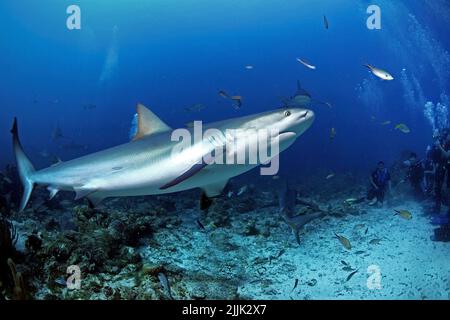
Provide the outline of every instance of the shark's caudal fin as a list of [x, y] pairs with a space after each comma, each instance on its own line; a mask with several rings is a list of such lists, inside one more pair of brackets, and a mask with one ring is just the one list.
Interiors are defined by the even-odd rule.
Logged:
[[13, 136], [13, 148], [16, 161], [19, 173], [20, 178], [24, 188], [24, 192], [22, 198], [19, 211], [23, 211], [28, 203], [31, 193], [33, 189], [34, 183], [32, 179], [32, 176], [35, 170], [32, 164], [24, 152], [21, 144], [19, 139], [18, 132], [17, 120], [18, 119], [14, 118], [13, 128], [12, 126], [11, 132]]

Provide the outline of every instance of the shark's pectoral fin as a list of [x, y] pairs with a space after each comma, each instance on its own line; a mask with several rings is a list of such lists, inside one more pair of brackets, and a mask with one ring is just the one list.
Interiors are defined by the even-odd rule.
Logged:
[[164, 190], [177, 185], [178, 184], [188, 179], [199, 172], [210, 163], [212, 158], [210, 154], [207, 154], [200, 160], [201, 162], [193, 164], [191, 167], [182, 174], [177, 177], [171, 181], [170, 181], [158, 189], [163, 190]]
[[196, 174], [208, 165], [209, 164], [202, 160], [202, 162], [201, 163], [197, 163], [193, 165], [186, 171], [182, 174], [171, 181], [160, 187], [160, 190], [164, 190], [176, 185], [188, 179]]
[[75, 187], [74, 190], [76, 193], [75, 200], [77, 200], [86, 197], [90, 195], [96, 191], [98, 190], [96, 189], [89, 188], [83, 187]]
[[133, 141], [138, 140], [144, 137], [157, 133], [166, 132], [172, 129], [160, 119], [151, 111], [142, 104], [137, 104], [137, 117], [138, 115], [137, 122], [138, 120], [137, 126], [137, 130], [136, 134], [133, 138]]

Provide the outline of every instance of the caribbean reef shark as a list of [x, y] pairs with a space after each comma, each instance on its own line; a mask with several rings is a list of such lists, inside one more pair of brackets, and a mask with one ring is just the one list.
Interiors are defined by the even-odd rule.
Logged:
[[[65, 162], [61, 162], [41, 170], [35, 170], [31, 162], [25, 153], [19, 139], [17, 119], [15, 118], [11, 131], [13, 138], [13, 147], [19, 173], [24, 189], [19, 211], [24, 211], [35, 184], [47, 186], [51, 199], [60, 191], [75, 191], [77, 200], [86, 196], [92, 205], [96, 205], [105, 198], [114, 197], [152, 195], [171, 193], [196, 188], [203, 189], [201, 208], [206, 210], [210, 203], [210, 198], [220, 195], [230, 178], [237, 176], [263, 163], [263, 162], [252, 163], [248, 160], [243, 164], [221, 164], [208, 162], [203, 160], [214, 149], [224, 145], [230, 139], [229, 135], [205, 136], [180, 149], [180, 142], [172, 138], [181, 129], [194, 134], [195, 128], [188, 128], [173, 130], [145, 106], [137, 104], [137, 132], [130, 142]], [[228, 134], [228, 129], [240, 129], [243, 134], [230, 137], [237, 140], [250, 135], [257, 129], [271, 130], [270, 141], [277, 141], [279, 153], [286, 149], [312, 125], [315, 116], [311, 110], [295, 108], [285, 108], [276, 110], [217, 122], [205, 125], [203, 129], [215, 129]]]
[[294, 95], [289, 98], [283, 98], [281, 99], [285, 107], [290, 108], [302, 108], [311, 106], [313, 103], [326, 105], [331, 108], [331, 104], [327, 102], [323, 102], [312, 98], [311, 94], [302, 87], [299, 80], [297, 80], [297, 89]]
[[290, 227], [295, 238], [298, 244], [300, 244], [300, 231], [304, 226], [312, 221], [325, 216], [325, 212], [322, 211], [318, 208], [314, 208], [319, 212], [316, 212], [304, 215], [295, 215], [295, 206], [297, 202], [297, 191], [289, 187], [287, 182], [283, 182], [283, 185], [279, 188], [278, 192], [279, 206], [279, 211], [280, 215], [286, 223]]

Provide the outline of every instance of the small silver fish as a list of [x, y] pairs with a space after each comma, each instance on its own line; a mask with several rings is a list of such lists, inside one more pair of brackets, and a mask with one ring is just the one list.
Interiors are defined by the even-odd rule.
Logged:
[[291, 292], [295, 290], [298, 285], [299, 280], [297, 279], [295, 279], [295, 281], [293, 289], [292, 288]]
[[326, 178], [326, 180], [328, 180], [334, 177], [335, 175], [336, 174], [333, 173], [329, 174]]
[[247, 185], [246, 185], [242, 187], [238, 190], [237, 195], [238, 196], [239, 196], [246, 192], [248, 188]]
[[366, 64], [365, 67], [369, 68], [372, 73], [373, 74], [377, 77], [381, 79], [386, 81], [390, 81], [394, 80], [394, 78], [391, 74], [386, 71], [375, 67], [369, 64]]
[[354, 271], [348, 275], [347, 279], [346, 277], [346, 282], [347, 282], [360, 270], [356, 270]]
[[312, 70], [316, 70], [316, 66], [313, 65], [300, 58], [297, 58], [296, 60], [308, 68]]
[[166, 295], [172, 300], [174, 300], [174, 299], [171, 293], [171, 290], [169, 281], [167, 277], [164, 273], [160, 272], [159, 274], [158, 272], [158, 278], [163, 288]]
[[62, 278], [59, 278], [55, 279], [55, 283], [59, 285], [64, 287], [67, 286], [67, 282], [66, 279], [65, 279], [61, 277]]
[[201, 221], [197, 219], [196, 221], [199, 227], [203, 230], [205, 230], [205, 229], [204, 225], [200, 222]]
[[5, 176], [4, 178], [3, 176], [3, 180], [9, 184], [12, 184], [12, 180], [9, 178]]
[[328, 31], [329, 27], [329, 23], [327, 18], [324, 14], [324, 25], [325, 29], [327, 29]]

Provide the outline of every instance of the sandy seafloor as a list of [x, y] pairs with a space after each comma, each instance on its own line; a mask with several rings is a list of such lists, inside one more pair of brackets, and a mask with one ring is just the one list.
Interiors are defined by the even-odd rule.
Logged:
[[[158, 235], [168, 246], [168, 250], [156, 251], [150, 247], [141, 249], [145, 260], [155, 262], [161, 259], [171, 262], [178, 267], [185, 269], [186, 273], [201, 275], [204, 281], [188, 280], [184, 285], [213, 298], [222, 298], [224, 293], [228, 291], [232, 294], [236, 290], [239, 297], [245, 299], [450, 299], [450, 266], [449, 261], [450, 247], [448, 243], [429, 241], [433, 228], [422, 214], [420, 207], [411, 201], [404, 207], [413, 212], [414, 218], [408, 221], [393, 215], [390, 209], [369, 209], [365, 215], [339, 218], [327, 218], [313, 222], [307, 226], [299, 246], [295, 241], [293, 236], [289, 237], [289, 230], [287, 226], [281, 226], [274, 236], [267, 238], [260, 236], [247, 237], [227, 230], [213, 232], [209, 234], [200, 231]], [[266, 224], [278, 224], [272, 208], [250, 212], [241, 218], [264, 220]], [[368, 289], [367, 282], [369, 275], [367, 268], [372, 265], [379, 265], [381, 276], [381, 289]], [[354, 247], [347, 251], [334, 237], [334, 231], [347, 236]], [[343, 271], [342, 260], [359, 270], [347, 283], [346, 279], [350, 272]], [[382, 239], [378, 244], [368, 244], [372, 239]], [[299, 280], [295, 290], [295, 279]], [[367, 226], [370, 230], [364, 235]]]
[[[136, 246], [118, 243], [122, 261], [118, 264], [106, 255], [96, 259], [108, 259], [108, 267], [96, 268], [98, 264], [106, 261], [95, 261], [92, 254], [76, 248], [87, 245], [83, 239], [92, 239], [97, 232], [95, 225], [93, 231], [78, 231], [77, 235], [64, 236], [72, 239], [70, 251], [63, 260], [59, 251], [55, 251], [54, 246], [67, 246], [59, 231], [52, 231], [42, 237], [45, 254], [31, 264], [34, 270], [41, 270], [38, 277], [31, 271], [25, 272], [33, 289], [32, 299], [168, 299], [167, 293], [162, 287], [156, 275], [162, 271], [170, 281], [172, 297], [176, 299], [413, 299], [450, 299], [450, 243], [430, 241], [434, 227], [430, 223], [430, 217], [424, 211], [424, 205], [408, 199], [399, 192], [380, 209], [366, 204], [347, 206], [343, 204], [345, 199], [363, 194], [367, 184], [363, 183], [337, 191], [330, 185], [320, 195], [312, 191], [300, 195], [301, 199], [318, 204], [320, 208], [329, 211], [328, 215], [309, 224], [302, 230], [299, 245], [288, 227], [279, 216], [276, 192], [268, 185], [249, 185], [248, 191], [239, 196], [218, 198], [206, 215], [196, 208], [199, 192], [193, 191], [163, 198], [176, 200], [172, 211], [160, 215], [148, 214], [156, 204], [142, 199], [131, 202], [132, 207], [151, 223], [152, 235], [141, 238]], [[32, 219], [24, 218], [26, 213], [15, 222], [21, 235], [18, 245], [23, 250], [25, 235], [40, 228], [40, 224], [54, 216], [60, 215], [62, 211], [53, 213], [40, 213]], [[69, 264], [80, 264], [82, 273], [81, 290], [71, 290], [54, 283]], [[108, 220], [115, 216], [129, 224], [134, 223], [135, 217], [129, 219], [118, 207], [121, 199], [113, 199], [100, 206], [98, 216], [92, 216], [89, 221]], [[376, 265], [381, 275], [379, 289], [368, 288], [368, 267]], [[394, 214], [393, 209], [407, 209], [414, 217], [410, 221]], [[345, 236], [353, 247], [347, 251], [336, 238], [334, 233]], [[74, 204], [64, 199], [64, 211], [72, 211]], [[304, 205], [296, 205], [297, 212], [308, 212]], [[350, 268], [359, 271], [347, 280], [351, 272]], [[27, 265], [26, 261], [18, 264], [18, 269]], [[93, 241], [95, 247], [86, 250], [96, 250], [97, 242]], [[205, 227], [200, 227], [197, 220]]]

